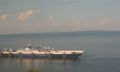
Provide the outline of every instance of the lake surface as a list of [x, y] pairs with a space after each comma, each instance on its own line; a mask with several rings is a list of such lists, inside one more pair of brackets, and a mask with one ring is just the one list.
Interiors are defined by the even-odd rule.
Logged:
[[102, 31], [84, 31], [82, 32], [75, 32], [57, 33], [44, 33], [36, 34], [38, 33], [30, 34], [24, 34], [4, 35], [0, 35], [0, 49], [6, 48], [19, 49], [24, 48], [28, 45], [26, 44], [30, 44], [35, 48], [40, 45], [46, 46], [50, 46], [51, 48], [67, 50], [68, 49], [73, 50], [84, 49], [85, 51], [85, 55], [84, 55], [78, 60], [56, 60], [38, 59], [19, 59], [12, 58], [14, 59], [6, 58], [0, 58], [0, 72], [28, 72], [32, 71], [39, 72], [119, 72], [120, 70], [119, 65], [120, 67], [120, 32], [118, 31], [111, 32], [107, 31], [106, 32]]

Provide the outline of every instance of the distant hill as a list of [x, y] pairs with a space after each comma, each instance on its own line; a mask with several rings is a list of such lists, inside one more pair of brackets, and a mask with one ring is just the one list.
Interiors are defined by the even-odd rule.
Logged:
[[84, 36], [82, 37], [87, 36], [114, 36], [112, 35], [116, 36], [114, 35], [118, 36], [119, 35], [120, 37], [120, 31], [110, 31], [96, 30], [93, 30], [89, 31], [83, 31], [69, 32], [55, 32], [41, 33], [27, 33], [15, 34], [1, 35], [0, 36], [1, 37], [5, 37], [3, 36], [9, 37], [7, 36], [14, 37], [33, 37], [31, 36], [40, 37], [68, 37], [77, 36], [75, 37]]

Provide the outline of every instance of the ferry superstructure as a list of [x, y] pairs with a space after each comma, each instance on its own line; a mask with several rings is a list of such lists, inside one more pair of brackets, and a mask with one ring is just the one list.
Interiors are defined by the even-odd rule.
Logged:
[[48, 49], [36, 49], [28, 47], [23, 49], [19, 49], [15, 51], [14, 52], [11, 48], [8, 52], [8, 50], [1, 50], [0, 53], [0, 57], [4, 57], [17, 58], [41, 58], [56, 59], [77, 59], [82, 55], [84, 54], [84, 50], [62, 50]]

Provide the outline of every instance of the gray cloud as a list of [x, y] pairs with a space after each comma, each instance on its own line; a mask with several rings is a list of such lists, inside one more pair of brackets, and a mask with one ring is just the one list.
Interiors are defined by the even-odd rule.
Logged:
[[3, 21], [7, 19], [8, 15], [7, 14], [3, 14], [0, 16], [0, 20]]
[[108, 18], [104, 18], [100, 20], [98, 24], [98, 25], [102, 26], [106, 26], [110, 23], [109, 22]]
[[23, 21], [24, 21], [30, 17], [30, 15], [31, 17], [34, 11], [33, 10], [29, 10], [24, 12], [19, 13], [18, 18], [18, 20]]

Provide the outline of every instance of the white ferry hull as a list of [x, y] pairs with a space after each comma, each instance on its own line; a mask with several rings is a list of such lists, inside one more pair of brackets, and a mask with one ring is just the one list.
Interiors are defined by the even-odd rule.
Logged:
[[83, 53], [84, 55], [84, 50], [39, 50], [35, 49], [25, 48], [26, 49], [22, 49], [14, 51], [10, 50], [11, 51], [1, 51], [0, 53], [0, 57], [4, 57], [15, 58], [42, 58], [57, 59], [78, 59]]
[[42, 58], [55, 59], [79, 59], [82, 54], [1, 54], [1, 56], [0, 57], [5, 58], [5, 57], [10, 58]]

